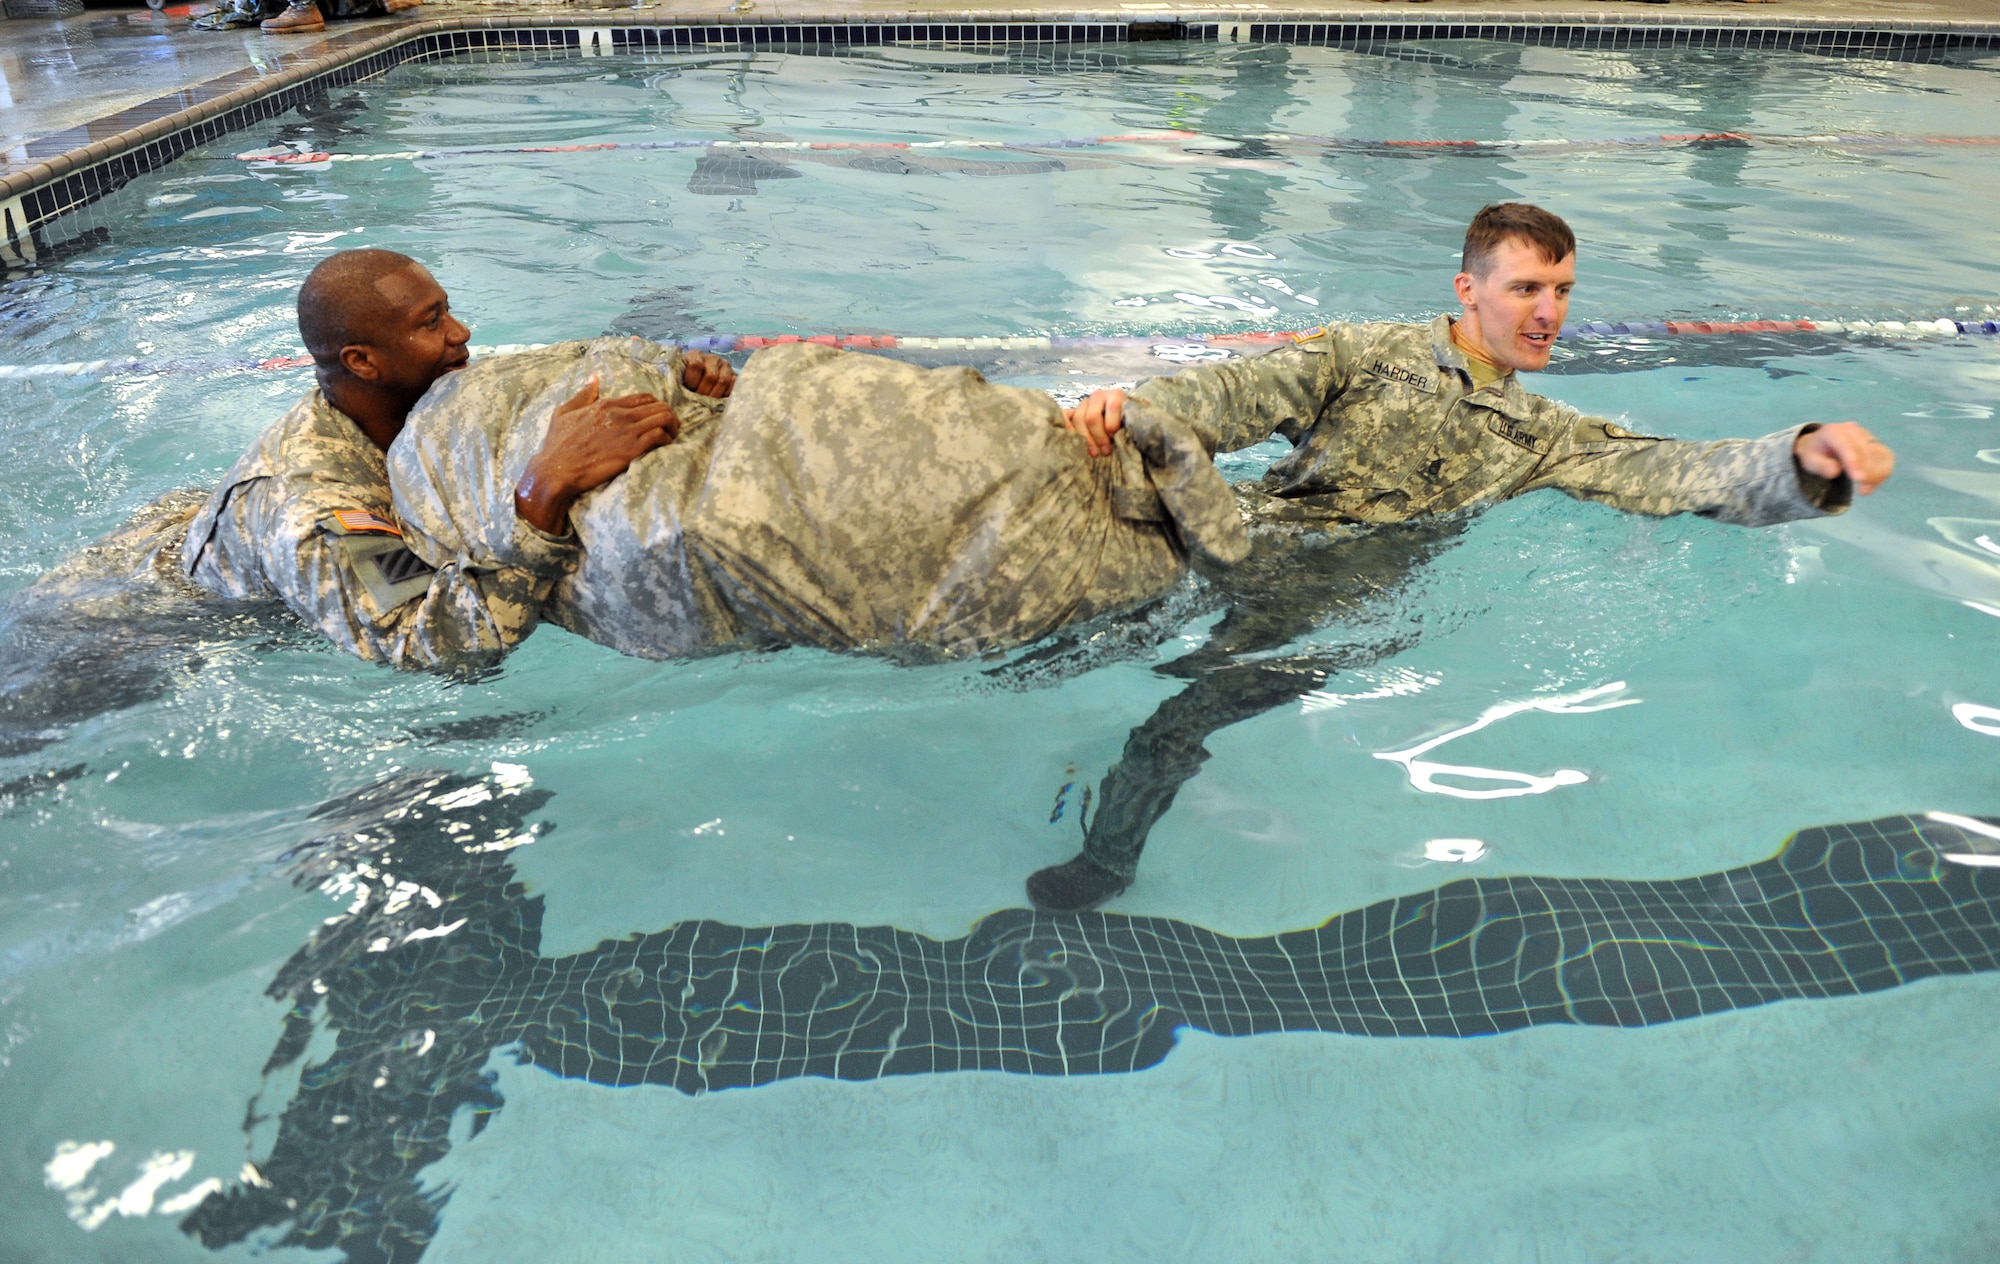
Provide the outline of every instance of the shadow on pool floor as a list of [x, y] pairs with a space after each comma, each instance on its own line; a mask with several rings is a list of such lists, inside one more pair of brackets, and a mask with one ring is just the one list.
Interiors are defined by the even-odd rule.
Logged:
[[331, 1056], [303, 1069], [269, 1157], [191, 1213], [182, 1228], [217, 1249], [265, 1227], [291, 1226], [278, 1244], [340, 1249], [353, 1264], [418, 1259], [436, 1232], [449, 1192], [421, 1188], [418, 1174], [447, 1153], [453, 1117], [466, 1109], [474, 1136], [503, 1104], [486, 1063], [508, 1045], [519, 1062], [607, 1086], [660, 1085], [695, 1094], [810, 1076], [849, 1081], [973, 1070], [1052, 1076], [1130, 1073], [1161, 1063], [1184, 1026], [1224, 1036], [1309, 1031], [1383, 1037], [1474, 1037], [1550, 1023], [1638, 1027], [1791, 999], [1858, 995], [1927, 977], [2000, 968], [2000, 869], [1964, 861], [2000, 852], [2000, 819], [1902, 815], [1799, 831], [1774, 857], [1752, 865], [1674, 881], [1510, 877], [1466, 879], [1336, 916], [1316, 928], [1239, 939], [1175, 919], [1102, 913], [1057, 917], [1003, 909], [957, 940], [841, 923], [751, 928], [694, 920], [555, 960], [539, 956], [541, 901], [518, 882], [508, 853], [545, 831], [526, 819], [551, 797], [506, 770], [483, 778], [438, 772], [400, 774], [328, 803], [315, 814], [324, 832], [284, 856], [297, 882], [354, 901], [349, 913], [331, 919], [281, 968], [268, 993], [291, 1004], [265, 1075], [298, 1061], [320, 1024], [338, 1033]]

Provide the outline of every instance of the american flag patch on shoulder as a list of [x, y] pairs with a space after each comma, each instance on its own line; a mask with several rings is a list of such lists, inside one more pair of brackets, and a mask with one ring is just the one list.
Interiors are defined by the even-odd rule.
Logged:
[[1291, 335], [1294, 343], [1302, 343], [1325, 336], [1326, 332], [1324, 326], [1296, 332]]
[[334, 510], [329, 525], [333, 526], [339, 534], [383, 534], [401, 537], [402, 533], [397, 525], [368, 510]]

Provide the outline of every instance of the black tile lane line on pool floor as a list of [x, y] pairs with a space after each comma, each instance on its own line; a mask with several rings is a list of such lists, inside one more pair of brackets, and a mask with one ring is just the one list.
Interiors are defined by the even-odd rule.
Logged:
[[561, 18], [465, 18], [419, 21], [385, 32], [379, 27], [334, 37], [316, 47], [330, 50], [268, 74], [243, 69], [27, 146], [30, 165], [0, 172], [0, 273], [34, 267], [47, 251], [46, 227], [201, 144], [281, 113], [328, 89], [375, 76], [405, 62], [491, 50], [547, 50], [551, 55], [578, 56], [719, 46], [781, 48], [799, 51], [905, 43], [1122, 43], [1134, 40], [1177, 39], [1369, 46], [1411, 40], [1482, 39], [1588, 49], [1669, 47], [1763, 50], [1925, 61], [1960, 49], [2000, 47], [2000, 23], [1745, 18], [1563, 14], [1495, 22], [1492, 15], [1439, 12], [1422, 21], [1368, 22], [1336, 17], [1269, 23], [1254, 15], [1206, 12], [1173, 14], [1064, 14], [1060, 23], [1035, 14], [925, 14], [908, 20], [798, 17], [770, 23], [695, 18], [620, 24], [608, 13]]
[[[941, 941], [895, 927], [815, 924], [751, 928], [694, 920], [555, 960], [539, 955], [542, 902], [517, 882], [509, 853], [539, 834], [526, 818], [550, 797], [507, 778], [411, 772], [376, 783], [319, 809], [321, 835], [285, 855], [296, 882], [353, 901], [281, 967], [267, 994], [291, 1005], [265, 1075], [298, 1062], [320, 1027], [336, 1035], [327, 1060], [303, 1067], [269, 1155], [191, 1212], [181, 1227], [215, 1249], [287, 1225], [281, 1244], [341, 1250], [352, 1263], [417, 1260], [436, 1232], [448, 1191], [423, 1188], [420, 1172], [447, 1154], [455, 1114], [469, 1109], [474, 1136], [504, 1103], [485, 1064], [507, 1045], [521, 1063], [607, 1086], [664, 1085], [690, 1095], [812, 1076], [847, 1081], [977, 1070], [1051, 1077], [1127, 1073], [1161, 1064], [1185, 1027], [1225, 1036], [1304, 1031], [1378, 1037], [1472, 1037], [1555, 1023], [1634, 1028], [1794, 999], [1854, 996], [1930, 977], [2000, 969], [2000, 820], [1902, 816], [1802, 830], [1770, 860], [1671, 882], [1517, 877], [1466, 879], [1336, 916], [1316, 928], [1240, 939], [1167, 917], [998, 911], [961, 938]], [[252, 1100], [246, 1121], [273, 1106]]]

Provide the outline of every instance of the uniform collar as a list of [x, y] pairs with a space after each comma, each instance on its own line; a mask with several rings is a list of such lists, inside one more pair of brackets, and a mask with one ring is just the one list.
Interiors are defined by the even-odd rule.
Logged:
[[1469, 379], [1470, 372], [1467, 358], [1451, 337], [1452, 317], [1442, 313], [1431, 322], [1430, 330], [1433, 355], [1437, 365], [1464, 375]]
[[[1453, 319], [1448, 315], [1440, 315], [1431, 323], [1431, 337], [1435, 361], [1440, 367], [1449, 368], [1465, 376], [1469, 381], [1472, 376], [1470, 368], [1471, 358], [1452, 337]], [[1516, 375], [1510, 372], [1503, 376], [1503, 381], [1511, 383]]]
[[1499, 392], [1474, 393], [1471, 389], [1471, 375], [1467, 356], [1452, 339], [1452, 318], [1448, 315], [1440, 315], [1431, 322], [1430, 330], [1433, 355], [1437, 365], [1461, 375], [1467, 402], [1490, 408], [1512, 418], [1527, 419], [1531, 412], [1531, 394], [1520, 384], [1518, 372], [1510, 372], [1501, 379]]
[[307, 412], [305, 428], [318, 437], [353, 447], [366, 458], [371, 466], [381, 468], [386, 478], [386, 455], [366, 433], [356, 421], [333, 404], [316, 385], [306, 400]]

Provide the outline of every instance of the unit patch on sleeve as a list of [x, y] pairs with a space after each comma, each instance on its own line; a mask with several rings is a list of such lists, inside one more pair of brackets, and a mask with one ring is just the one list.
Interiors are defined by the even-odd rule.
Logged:
[[353, 574], [381, 611], [387, 612], [427, 593], [434, 570], [406, 546], [401, 532], [393, 523], [366, 510], [339, 510], [321, 523], [324, 530], [335, 539], [329, 543], [345, 556]]

